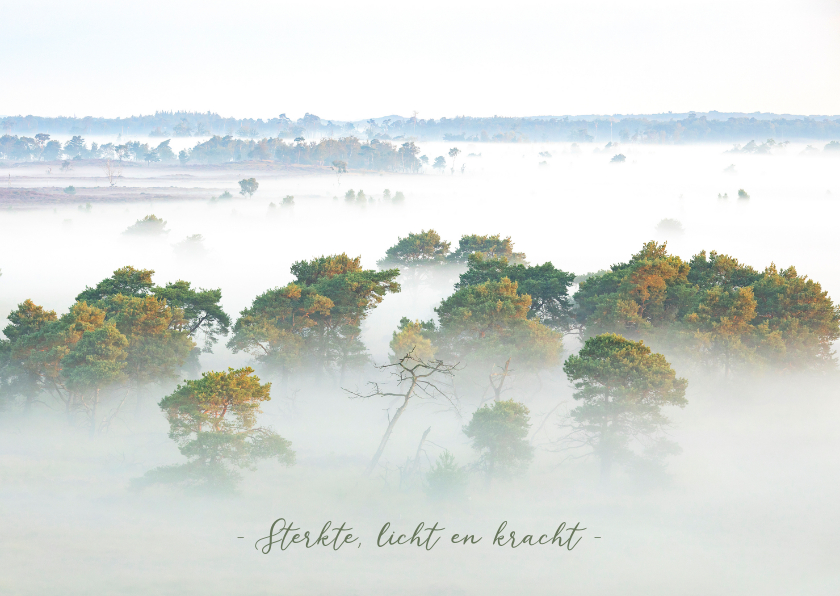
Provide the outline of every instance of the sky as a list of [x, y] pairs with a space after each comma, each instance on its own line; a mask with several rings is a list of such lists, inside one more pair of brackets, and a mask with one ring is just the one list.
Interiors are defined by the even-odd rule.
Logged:
[[284, 113], [295, 119], [308, 112], [330, 119], [348, 120], [418, 112], [420, 118], [505, 115], [510, 116], [729, 111], [840, 115], [840, 0], [711, 0], [700, 3], [622, 0], [483, 2], [294, 2], [145, 0], [141, 2], [0, 0], [0, 53], [3, 57], [0, 115], [128, 116], [160, 110], [214, 111], [225, 116], [268, 118]]

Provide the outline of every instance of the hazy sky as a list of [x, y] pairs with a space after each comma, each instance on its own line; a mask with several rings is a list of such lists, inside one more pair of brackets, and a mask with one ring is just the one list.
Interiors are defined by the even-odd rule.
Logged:
[[684, 2], [605, 0], [486, 2], [425, 1], [410, 3], [355, 1], [282, 2], [145, 0], [141, 2], [2, 0], [0, 43], [2, 55], [0, 114], [125, 116], [159, 110], [208, 110], [231, 116], [269, 117], [284, 113], [297, 118], [307, 111], [326, 118], [347, 119], [419, 112], [421, 118], [458, 115], [513, 115], [641, 113], [696, 110], [787, 112], [801, 114], [840, 114], [840, 2], [836, 0], [723, 0]]

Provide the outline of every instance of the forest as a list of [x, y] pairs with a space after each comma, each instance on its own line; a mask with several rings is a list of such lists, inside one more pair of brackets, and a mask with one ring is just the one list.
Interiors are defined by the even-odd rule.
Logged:
[[[233, 491], [243, 471], [265, 458], [293, 466], [296, 456], [291, 442], [257, 421], [261, 403], [271, 399], [272, 384], [283, 388], [294, 382], [309, 390], [338, 389], [349, 399], [393, 398], [397, 407], [365, 472], [375, 472], [408, 402], [429, 400], [466, 419], [463, 431], [475, 451], [474, 461], [458, 463], [447, 449], [423, 472], [416, 458], [401, 469], [401, 484], [421, 486], [436, 499], [460, 495], [471, 474], [490, 480], [523, 473], [533, 456], [533, 446], [525, 439], [533, 423], [524, 395], [544, 391], [541, 375], [560, 370], [574, 387], [576, 406], [567, 414], [565, 431], [552, 440], [551, 447], [597, 458], [605, 480], [617, 466], [635, 475], [665, 469], [665, 458], [680, 450], [665, 434], [669, 421], [662, 408], [686, 406], [687, 379], [712, 376], [725, 380], [811, 371], [822, 375], [837, 368], [832, 343], [840, 337], [840, 310], [816, 280], [772, 263], [759, 270], [715, 251], [700, 251], [687, 261], [668, 252], [667, 244], [649, 241], [627, 260], [600, 271], [577, 276], [549, 261], [532, 265], [508, 236], [463, 235], [455, 247], [430, 228], [397, 239], [374, 269], [363, 269], [360, 256], [333, 254], [293, 262], [291, 284], [266, 289], [234, 318], [221, 308], [222, 288], [197, 288], [185, 279], [156, 284], [152, 270], [126, 266], [80, 292], [64, 313], [44, 309], [33, 296], [10, 313], [0, 346], [0, 408], [8, 415], [46, 408], [62, 413], [70, 427], [94, 437], [107, 433], [116, 420], [152, 406], [164, 390], [170, 394], [157, 402], [187, 463], [157, 468], [132, 481], [137, 490], [159, 483]], [[390, 295], [455, 275], [451, 293], [434, 306], [435, 317], [426, 321], [403, 318], [391, 335], [389, 363], [375, 363], [361, 337], [362, 322]], [[201, 354], [212, 352], [222, 340], [232, 354], [248, 354], [250, 366], [199, 373]], [[572, 354], [564, 343], [574, 338], [583, 344]]]
[[301, 137], [312, 139], [357, 136], [368, 140], [421, 141], [518, 142], [559, 142], [616, 141], [655, 144], [663, 143], [678, 144], [708, 142], [747, 142], [751, 139], [764, 139], [829, 141], [840, 139], [840, 116], [816, 117], [764, 114], [685, 113], [681, 114], [532, 117], [471, 117], [465, 116], [430, 118], [392, 116], [353, 121], [326, 120], [309, 113], [293, 121], [283, 113], [275, 118], [264, 119], [223, 117], [216, 113], [161, 112], [146, 116], [132, 116], [128, 118], [8, 116], [0, 119], [0, 128], [5, 134], [32, 137], [39, 133], [70, 136], [85, 135], [173, 137], [232, 137], [244, 139], [273, 138], [292, 140]]

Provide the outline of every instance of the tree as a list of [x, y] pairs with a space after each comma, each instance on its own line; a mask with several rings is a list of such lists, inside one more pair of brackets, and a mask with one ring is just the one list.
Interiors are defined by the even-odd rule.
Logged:
[[243, 196], [247, 194], [250, 199], [260, 186], [254, 177], [249, 179], [244, 179], [239, 181], [240, 190], [239, 194], [243, 195]]
[[231, 320], [222, 308], [220, 304], [222, 296], [221, 289], [193, 289], [190, 282], [179, 280], [175, 282], [168, 283], [163, 287], [155, 287], [153, 291], [156, 298], [166, 300], [170, 306], [181, 309], [185, 321], [185, 327], [190, 337], [195, 337], [200, 334], [204, 334], [204, 352], [211, 352], [214, 344], [218, 342], [219, 336], [227, 336], [230, 330]]
[[149, 165], [152, 163], [156, 163], [161, 161], [160, 155], [156, 149], [151, 149], [145, 153], [143, 158], [145, 162]]
[[167, 303], [165, 299], [155, 296], [135, 297], [118, 294], [101, 302], [108, 314], [106, 320], [115, 324], [117, 328], [127, 339], [124, 370], [128, 381], [128, 390], [137, 393], [138, 410], [140, 402], [139, 390], [150, 384], [174, 380], [192, 351], [194, 344], [187, 329], [182, 310]]
[[25, 399], [25, 408], [28, 410], [42, 391], [42, 371], [32, 357], [43, 348], [43, 342], [33, 340], [44, 329], [58, 320], [55, 311], [48, 311], [28, 298], [8, 315], [9, 325], [2, 330], [7, 340], [0, 340], [0, 397], [5, 398], [1, 401], [10, 401], [19, 395]]
[[525, 366], [535, 370], [550, 366], [557, 362], [562, 346], [562, 340], [559, 334], [536, 320], [527, 318], [532, 301], [530, 296], [518, 294], [518, 285], [506, 277], [497, 282], [491, 281], [462, 288], [441, 302], [435, 310], [440, 320], [440, 329], [434, 342], [446, 357], [463, 361], [484, 362], [499, 364], [511, 358]]
[[743, 189], [739, 189], [738, 194], [738, 198], [744, 200], [750, 199], [750, 195]]
[[158, 156], [160, 161], [167, 163], [170, 162], [174, 162], [176, 159], [176, 155], [170, 146], [170, 139], [167, 139], [159, 144], [154, 150]]
[[62, 148], [60, 142], [56, 140], [51, 140], [46, 143], [42, 153], [42, 158], [46, 161], [50, 161], [57, 160], [61, 152]]
[[444, 157], [443, 156], [439, 156], [435, 158], [433, 165], [434, 170], [435, 169], [441, 170], [445, 169], [446, 165], [446, 161]]
[[693, 340], [690, 344], [694, 355], [710, 366], [723, 366], [725, 376], [728, 376], [731, 368], [735, 363], [750, 360], [755, 350], [754, 343], [763, 339], [765, 346], [769, 344], [767, 337], [762, 338], [758, 331], [751, 323], [756, 317], [756, 303], [752, 288], [745, 287], [728, 290], [720, 286], [715, 286], [704, 292], [696, 311], [685, 317], [685, 322], [693, 334]]
[[762, 333], [777, 334], [784, 346], [782, 350], [778, 349], [770, 334], [770, 345], [765, 352], [765, 358], [775, 365], [790, 369], [810, 367], [819, 368], [834, 368], [835, 363], [832, 345], [840, 336], [840, 310], [817, 282], [797, 273], [794, 267], [779, 269], [772, 263], [751, 286], [756, 300], [756, 323], [766, 328]]
[[610, 161], [613, 163], [622, 163], [626, 161], [626, 156], [622, 154], [616, 154]]
[[438, 458], [426, 475], [427, 492], [431, 498], [436, 499], [457, 498], [463, 494], [467, 481], [467, 474], [465, 470], [457, 465], [453, 454], [446, 449]]
[[367, 476], [376, 468], [396, 424], [406, 409], [410, 400], [416, 396], [435, 400], [443, 399], [455, 408], [454, 398], [442, 388], [443, 384], [453, 376], [458, 366], [446, 364], [440, 360], [426, 361], [410, 351], [394, 363], [376, 368], [390, 372], [396, 380], [397, 392], [382, 391], [379, 383], [370, 382], [372, 390], [366, 394], [346, 390], [352, 398], [391, 397], [399, 398], [403, 401], [389, 421], [388, 426], [372, 459], [365, 471]]
[[579, 353], [568, 358], [564, 365], [564, 371], [576, 390], [573, 398], [582, 403], [571, 412], [570, 434], [566, 439], [567, 446], [588, 448], [600, 461], [602, 481], [607, 481], [614, 463], [632, 463], [639, 456], [631, 449], [631, 440], [638, 440], [645, 446], [648, 456], [675, 450], [662, 434], [669, 421], [661, 412], [661, 408], [667, 406], [683, 407], [688, 403], [684, 396], [688, 381], [677, 376], [662, 354], [654, 353], [640, 341], [632, 341], [615, 334], [602, 334], [588, 339]]
[[85, 140], [80, 136], [72, 136], [71, 140], [66, 142], [64, 148], [64, 152], [71, 158], [81, 158], [87, 151]]
[[100, 327], [84, 334], [61, 360], [62, 376], [66, 378], [66, 387], [80, 397], [75, 404], [81, 405], [87, 413], [91, 436], [107, 427], [116, 415], [124, 400], [99, 422], [98, 408], [102, 398], [101, 391], [116, 384], [125, 378], [127, 338], [121, 333], [113, 323], [107, 322]]
[[112, 276], [101, 281], [93, 288], [88, 287], [75, 298], [77, 302], [84, 301], [91, 303], [97, 302], [109, 297], [121, 294], [127, 296], [144, 297], [152, 293], [154, 285], [152, 280], [153, 270], [137, 269], [131, 266], [126, 266], [113, 272]]
[[401, 291], [395, 280], [399, 273], [398, 268], [381, 271], [364, 270], [361, 266], [360, 257], [352, 258], [343, 253], [294, 263], [290, 269], [296, 280], [284, 288], [271, 290], [256, 298], [250, 308], [243, 310], [234, 327], [234, 334], [228, 345], [235, 351], [240, 350], [258, 355], [258, 359], [265, 362], [276, 361], [284, 371], [303, 363], [327, 373], [339, 370], [342, 379], [347, 367], [367, 362], [368, 358], [366, 350], [360, 339], [362, 321], [387, 293]]
[[192, 289], [190, 282], [179, 280], [162, 287], [154, 285], [152, 278], [154, 271], [127, 266], [115, 271], [112, 276], [101, 281], [94, 288], [88, 287], [77, 296], [77, 301], [90, 302], [108, 312], [108, 319], [116, 322], [119, 329], [129, 340], [127, 372], [131, 387], [138, 389], [147, 384], [173, 378], [179, 369], [192, 356], [195, 364], [201, 350], [195, 347], [193, 339], [201, 333], [204, 337], [204, 351], [209, 352], [220, 336], [229, 333], [230, 320], [219, 304], [221, 300], [221, 290]]
[[385, 258], [376, 262], [380, 267], [387, 266], [405, 266], [409, 267], [426, 264], [437, 264], [444, 263], [449, 252], [450, 243], [442, 240], [435, 230], [431, 229], [427, 231], [423, 230], [419, 233], [411, 233], [405, 238], [398, 238], [397, 244], [387, 249]]
[[270, 290], [255, 298], [250, 308], [243, 310], [233, 329], [233, 336], [227, 346], [235, 353], [243, 351], [251, 355], [266, 368], [278, 370], [284, 374], [301, 365], [309, 355], [313, 360], [321, 355], [317, 348], [317, 331], [313, 329], [320, 323], [312, 315], [329, 316], [334, 304], [330, 299], [320, 295], [313, 288], [293, 283], [278, 289]]
[[300, 160], [301, 150], [305, 141], [305, 138], [301, 136], [294, 138], [294, 142], [297, 144], [298, 154], [298, 163], [300, 163]]
[[332, 168], [336, 173], [338, 183], [340, 186], [340, 178], [342, 174], [347, 172], [347, 162], [342, 160], [334, 160], [332, 163]]
[[452, 157], [452, 162], [451, 173], [454, 174], [455, 163], [457, 158], [457, 156], [462, 152], [456, 147], [450, 149], [448, 154], [451, 159]]
[[102, 166], [103, 172], [105, 176], [109, 183], [109, 186], [116, 186], [116, 179], [122, 176], [122, 171], [113, 163], [111, 159], [106, 159]]
[[553, 329], [566, 332], [571, 329], [573, 317], [573, 306], [568, 293], [569, 287], [574, 283], [575, 277], [573, 273], [568, 273], [554, 267], [551, 261], [535, 267], [521, 264], [511, 265], [506, 257], [486, 258], [482, 252], [475, 252], [468, 256], [468, 270], [460, 275], [459, 281], [455, 286], [456, 290], [490, 281], [500, 281], [503, 277], [517, 283], [519, 293], [531, 296], [531, 305], [528, 315], [528, 319], [535, 319]]
[[510, 262], [515, 264], [526, 263], [524, 253], [513, 252], [514, 244], [509, 237], [502, 239], [499, 234], [491, 235], [477, 235], [473, 234], [461, 236], [458, 248], [448, 256], [449, 260], [460, 263], [467, 263], [470, 254], [481, 252], [484, 258], [492, 259], [504, 257]]
[[475, 411], [469, 423], [462, 428], [465, 435], [472, 440], [472, 446], [479, 454], [479, 468], [483, 470], [489, 479], [498, 476], [504, 476], [520, 471], [528, 465], [533, 457], [533, 450], [526, 439], [530, 425], [529, 409], [523, 404], [510, 400], [505, 401], [495, 401], [482, 407]]
[[126, 229], [122, 234], [133, 236], [157, 236], [170, 233], [165, 227], [167, 222], [162, 219], [157, 217], [153, 213], [145, 217]]
[[205, 372], [198, 380], [186, 380], [171, 394], [160, 401], [159, 406], [165, 413], [170, 426], [170, 438], [176, 441], [182, 454], [191, 460], [186, 464], [158, 468], [147, 473], [136, 485], [141, 486], [157, 483], [180, 483], [192, 486], [222, 490], [231, 490], [239, 476], [234, 468], [253, 469], [259, 460], [272, 458], [289, 467], [296, 460], [290, 442], [269, 428], [255, 426], [261, 403], [270, 400], [270, 383], [261, 384], [251, 368], [229, 368], [227, 372]]
[[659, 244], [652, 241], [645, 244], [640, 252], [634, 255], [628, 263], [613, 265], [608, 273], [590, 278], [582, 282], [574, 298], [577, 305], [577, 321], [585, 325], [587, 334], [593, 335], [606, 331], [617, 332], [637, 336], [658, 328], [662, 328], [683, 318], [692, 308], [697, 290], [688, 283], [689, 264], [678, 257], [667, 254], [667, 243]]
[[405, 354], [411, 353], [420, 359], [426, 361], [432, 360], [437, 350], [432, 343], [436, 329], [434, 321], [425, 322], [418, 320], [412, 321], [404, 316], [400, 321], [398, 330], [393, 333], [392, 339], [389, 345], [392, 351], [390, 358], [391, 362], [396, 362]]

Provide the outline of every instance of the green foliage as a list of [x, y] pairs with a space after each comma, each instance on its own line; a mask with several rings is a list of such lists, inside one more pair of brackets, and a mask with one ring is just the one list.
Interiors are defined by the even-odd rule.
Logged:
[[294, 282], [284, 287], [268, 291], [255, 299], [250, 308], [243, 310], [234, 327], [234, 334], [228, 345], [234, 352], [243, 351], [252, 354], [260, 363], [275, 367], [284, 372], [302, 364], [328, 371], [338, 369], [343, 373], [347, 366], [366, 362], [368, 357], [359, 337], [361, 322], [388, 292], [399, 292], [400, 286], [395, 280], [399, 273], [396, 268], [379, 272], [361, 269], [360, 257], [352, 258], [343, 253], [294, 263], [290, 270], [296, 277]]
[[656, 231], [661, 234], [675, 236], [680, 235], [684, 233], [684, 228], [681, 222], [675, 219], [669, 218], [664, 218], [656, 225]]
[[88, 287], [75, 298], [77, 302], [85, 301], [91, 304], [119, 294], [135, 297], [145, 297], [152, 293], [154, 285], [152, 281], [154, 270], [136, 269], [130, 265], [114, 271], [112, 276], [98, 283], [95, 288]]
[[166, 300], [152, 295], [141, 298], [126, 296], [120, 294], [113, 297], [105, 302], [109, 321], [113, 321], [117, 327], [129, 340], [126, 358], [126, 372], [133, 387], [140, 387], [153, 383], [160, 383], [167, 380], [174, 380], [189, 356], [194, 344], [187, 330], [182, 310], [167, 304]]
[[622, 154], [618, 154], [614, 156], [609, 160], [613, 163], [622, 163], [626, 161], [626, 156]]
[[613, 265], [609, 273], [583, 281], [574, 297], [577, 307], [577, 320], [586, 325], [586, 332], [591, 335], [606, 331], [613, 331], [632, 336], [680, 320], [690, 309], [696, 290], [689, 285], [687, 278], [690, 266], [678, 257], [669, 255], [666, 250], [667, 243], [648, 242], [628, 263]]
[[193, 234], [173, 246], [173, 249], [176, 254], [183, 257], [198, 257], [206, 254], [207, 250], [204, 246], [204, 237], [200, 234]]
[[[48, 394], [63, 404], [68, 412], [85, 411], [93, 421], [102, 390], [107, 389], [102, 398], [112, 397], [121, 389], [122, 402], [134, 392], [139, 403], [142, 387], [175, 379], [180, 369], [188, 362], [195, 362], [198, 354], [193, 337], [203, 335], [207, 352], [220, 335], [227, 335], [231, 321], [220, 307], [221, 290], [192, 289], [190, 283], [182, 280], [159, 287], [152, 282], [153, 271], [128, 267], [116, 270], [113, 275], [80, 293], [75, 304], [61, 318], [28, 300], [9, 315], [10, 324], [4, 331], [9, 340], [3, 346], [3, 358], [0, 364], [0, 387], [8, 397], [24, 396], [27, 405], [41, 394]], [[119, 404], [110, 414], [96, 422], [91, 421], [92, 428], [105, 428], [119, 409]]]
[[398, 243], [387, 249], [385, 258], [376, 263], [381, 267], [388, 266], [414, 266], [428, 264], [437, 264], [444, 263], [450, 248], [450, 243], [442, 240], [435, 230], [431, 229], [427, 231], [423, 230], [419, 233], [411, 233], [405, 238], [398, 238]]
[[736, 365], [772, 365], [777, 369], [834, 366], [831, 343], [840, 337], [840, 312], [819, 284], [797, 273], [794, 267], [779, 271], [773, 264], [761, 273], [729, 256], [702, 251], [688, 263], [667, 253], [665, 244], [650, 242], [629, 263], [614, 265], [607, 274], [584, 280], [575, 296], [578, 322], [584, 324], [588, 335], [611, 332], [654, 340], [714, 367], [722, 367], [727, 374]]
[[412, 321], [404, 316], [400, 321], [398, 330], [393, 333], [392, 339], [389, 345], [392, 351], [390, 355], [391, 362], [396, 362], [407, 354], [412, 353], [417, 358], [423, 361], [429, 362], [433, 360], [437, 350], [432, 343], [435, 336], [436, 328], [433, 320], [426, 322], [418, 320]]
[[162, 219], [157, 217], [153, 213], [145, 217], [126, 229], [123, 233], [127, 235], [138, 236], [157, 236], [165, 234], [169, 232], [165, 227], [167, 222]]
[[525, 260], [525, 253], [513, 253], [513, 243], [509, 237], [502, 239], [499, 234], [494, 235], [465, 235], [461, 237], [458, 248], [449, 255], [449, 259], [454, 262], [467, 263], [470, 255], [474, 253], [481, 253], [486, 259], [494, 259], [503, 257], [513, 264], [527, 264]]
[[145, 162], [149, 165], [152, 163], [156, 163], [161, 161], [160, 155], [156, 149], [151, 149], [144, 154], [143, 158]]
[[82, 393], [97, 393], [103, 388], [123, 380], [125, 374], [128, 340], [113, 323], [109, 322], [96, 329], [83, 335], [66, 356], [61, 359], [62, 373], [67, 380], [67, 388]]
[[258, 190], [259, 184], [255, 178], [250, 178], [248, 179], [244, 179], [239, 181], [240, 190], [240, 194], [244, 196], [247, 194], [250, 198]]
[[167, 139], [159, 144], [156, 148], [155, 152], [161, 162], [170, 163], [176, 161], [176, 156], [169, 144], [171, 140]]
[[550, 366], [556, 363], [562, 348], [562, 339], [558, 333], [534, 319], [527, 319], [533, 301], [529, 295], [519, 295], [517, 284], [506, 277], [498, 281], [488, 281], [480, 284], [463, 287], [447, 298], [435, 310], [439, 316], [440, 328], [435, 343], [447, 358], [455, 360], [487, 360], [497, 362], [513, 357], [515, 361], [531, 368], [541, 368]]
[[156, 286], [153, 291], [156, 298], [165, 300], [171, 306], [180, 309], [185, 320], [184, 327], [191, 338], [204, 334], [204, 352], [210, 352], [220, 336], [225, 336], [229, 333], [231, 322], [229, 317], [220, 306], [222, 296], [221, 289], [193, 289], [190, 282], [179, 280], [175, 282], [168, 283], [163, 287]]
[[738, 198], [741, 199], [746, 200], [750, 198], [750, 195], [743, 189], [739, 189], [738, 194]]
[[568, 331], [572, 323], [572, 304], [568, 294], [568, 288], [574, 283], [575, 275], [556, 268], [550, 261], [536, 267], [521, 264], [511, 265], [506, 257], [486, 258], [482, 252], [476, 252], [468, 256], [468, 270], [460, 275], [460, 279], [454, 288], [459, 289], [480, 284], [489, 281], [501, 281], [504, 277], [516, 283], [519, 294], [528, 294], [531, 298], [531, 305], [527, 316], [555, 330]]
[[570, 439], [575, 447], [587, 447], [601, 460], [603, 478], [608, 477], [613, 463], [632, 461], [636, 456], [631, 447], [631, 440], [639, 440], [656, 449], [665, 441], [662, 431], [669, 422], [661, 412], [663, 406], [685, 406], [687, 402], [684, 396], [687, 385], [686, 379], [678, 378], [662, 354], [653, 353], [642, 341], [635, 342], [614, 334], [602, 334], [588, 339], [579, 353], [568, 358], [564, 365], [564, 372], [575, 387], [574, 399], [582, 403], [571, 412], [574, 433]]
[[453, 454], [447, 450], [440, 455], [426, 475], [426, 492], [432, 499], [456, 499], [462, 496], [465, 490], [468, 478], [467, 472], [456, 464]]
[[270, 400], [270, 383], [261, 384], [251, 368], [235, 369], [229, 367], [228, 372], [203, 372], [201, 379], [187, 380], [170, 395], [161, 400], [159, 405], [166, 415], [170, 428], [169, 436], [177, 443], [182, 454], [191, 460], [186, 464], [155, 469], [134, 484], [139, 487], [157, 483], [173, 483], [215, 489], [232, 489], [238, 477], [234, 468], [252, 469], [260, 459], [273, 459], [286, 466], [294, 464], [295, 455], [290, 442], [269, 429], [255, 426], [261, 403]]
[[491, 404], [483, 406], [475, 411], [470, 421], [463, 429], [466, 436], [472, 440], [472, 448], [479, 452], [479, 466], [489, 477], [510, 475], [524, 470], [533, 458], [533, 449], [526, 440], [530, 423], [529, 409], [523, 404], [510, 400], [505, 401], [495, 401]]
[[66, 194], [73, 195], [77, 192], [75, 187], [71, 185], [63, 189]]

